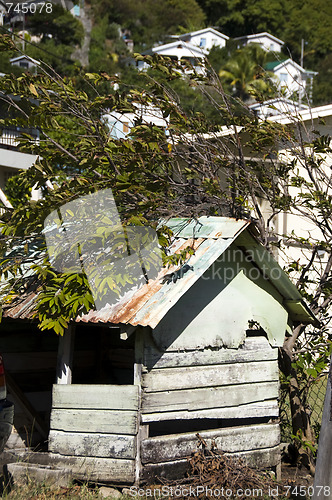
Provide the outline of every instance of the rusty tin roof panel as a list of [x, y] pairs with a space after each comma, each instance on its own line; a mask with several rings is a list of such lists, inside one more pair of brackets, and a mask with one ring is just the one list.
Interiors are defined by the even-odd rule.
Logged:
[[[173, 230], [175, 238], [170, 248], [170, 253], [176, 253], [189, 246], [195, 247], [195, 253], [187, 263], [194, 268], [187, 271], [183, 277], [174, 282], [162, 283], [165, 276], [177, 270], [178, 266], [163, 268], [156, 279], [151, 281], [142, 287], [121, 298], [116, 304], [106, 306], [98, 311], [92, 310], [87, 314], [77, 318], [76, 322], [97, 323], [128, 324], [135, 326], [139, 325], [155, 327], [166, 314], [192, 285], [196, 282], [213, 263], [233, 242], [240, 233], [250, 225], [250, 221], [216, 217], [202, 217], [196, 220], [180, 219], [171, 219], [165, 223]], [[36, 296], [36, 292], [30, 292], [23, 300], [19, 300], [11, 306], [4, 308], [3, 316], [15, 319], [31, 319]]]
[[189, 288], [196, 282], [213, 263], [233, 242], [236, 238], [250, 223], [250, 221], [216, 217], [202, 217], [197, 220], [191, 220], [188, 224], [188, 219], [171, 219], [166, 223], [172, 230], [176, 239], [170, 248], [171, 252], [179, 252], [186, 247], [193, 245], [195, 249], [195, 253], [187, 263], [194, 268], [188, 271], [183, 277], [175, 282], [161, 284], [165, 275], [176, 271], [176, 267], [162, 269], [157, 278], [135, 292], [131, 296], [124, 297], [116, 305], [104, 307], [101, 311], [91, 311], [86, 315], [80, 317], [77, 321], [90, 322], [107, 322], [115, 324], [125, 324], [155, 327], [166, 314]]
[[224, 238], [234, 238], [246, 227], [250, 225], [250, 221], [225, 217], [209, 216], [203, 216], [198, 219], [192, 219], [188, 221], [188, 218], [173, 218], [166, 222], [166, 225], [172, 229], [175, 237], [188, 238], [198, 238], [198, 237], [211, 239]]

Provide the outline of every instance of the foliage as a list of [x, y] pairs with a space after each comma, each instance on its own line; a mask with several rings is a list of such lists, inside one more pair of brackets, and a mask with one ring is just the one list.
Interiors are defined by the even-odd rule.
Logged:
[[44, 64], [46, 64], [51, 67], [57, 72], [64, 75], [74, 75], [78, 67], [78, 63], [73, 61], [71, 57], [74, 48], [70, 45], [56, 43], [56, 41], [52, 39], [47, 38], [38, 44], [27, 45], [26, 54], [30, 56], [38, 61], [42, 60]]
[[83, 29], [81, 23], [69, 12], [60, 5], [54, 4], [52, 7], [52, 16], [44, 8], [41, 12], [37, 11], [35, 14], [28, 17], [28, 23], [27, 27], [31, 33], [31, 34], [40, 36], [43, 38], [52, 38], [57, 46], [58, 44], [67, 45], [75, 45], [81, 43], [83, 36]]
[[120, 57], [128, 57], [129, 54], [124, 41], [119, 36], [119, 32], [120, 26], [114, 23], [110, 26], [106, 16], [100, 23], [92, 28], [91, 37], [91, 42], [89, 54], [89, 62], [90, 60], [89, 69], [91, 71], [96, 71], [117, 72], [117, 64]]
[[157, 41], [163, 40], [165, 36], [176, 33], [183, 28], [186, 31], [203, 27], [204, 18], [204, 14], [195, 0], [166, 0], [163, 2], [156, 2], [153, 0], [127, 0], [120, 2], [113, 0], [101, 0], [93, 5], [95, 18], [99, 21], [105, 17], [110, 22], [118, 23], [123, 28], [130, 30], [135, 43], [147, 47]]
[[268, 59], [268, 53], [255, 44], [251, 44], [236, 51], [219, 72], [219, 75], [222, 81], [229, 82], [235, 96], [240, 98], [242, 101], [246, 101], [251, 96], [259, 93], [262, 100], [276, 96], [276, 85], [273, 84], [273, 74], [263, 69]]
[[283, 24], [285, 23], [289, 9], [289, 2], [277, 0], [219, 0], [199, 0], [199, 3], [206, 14], [209, 24], [218, 25], [223, 32], [232, 37], [241, 36], [248, 34], [268, 31], [280, 37]]

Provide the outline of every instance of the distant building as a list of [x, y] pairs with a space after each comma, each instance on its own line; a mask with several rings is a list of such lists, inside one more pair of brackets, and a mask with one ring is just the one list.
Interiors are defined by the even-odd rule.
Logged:
[[11, 65], [20, 67], [21, 68], [29, 70], [36, 69], [40, 64], [38, 61], [30, 57], [25, 55], [20, 55], [22, 56], [15, 57], [10, 59], [10, 61]]
[[7, 4], [1, 0], [0, 1], [0, 26], [3, 26], [4, 22], [4, 18], [5, 18], [8, 11], [7, 8]]
[[[181, 40], [157, 46], [152, 48], [147, 51], [143, 52], [143, 55], [149, 55], [158, 54], [162, 56], [168, 57], [176, 61], [181, 62], [186, 62], [192, 65], [198, 73], [204, 73], [205, 71], [204, 62], [207, 51], [189, 43], [188, 43]], [[143, 61], [137, 61], [136, 64], [139, 70], [144, 70], [148, 68], [148, 64]]]
[[160, 109], [152, 106], [146, 106], [136, 105], [137, 111], [130, 113], [113, 112], [107, 113], [104, 116], [110, 131], [110, 136], [116, 139], [121, 139], [127, 136], [138, 120], [142, 123], [146, 125], [152, 124], [161, 128], [166, 129], [168, 125], [168, 120], [164, 118]]
[[[39, 131], [36, 129], [25, 129], [18, 127], [12, 126], [10, 127], [0, 127], [0, 196], [1, 194], [1, 190], [5, 190], [6, 184], [10, 177], [18, 174], [20, 170], [26, 170], [34, 164], [38, 157], [39, 156], [19, 151], [19, 137], [24, 133], [30, 134], [33, 142], [39, 142]], [[0, 107], [0, 118], [6, 118], [8, 115], [8, 109], [3, 103]], [[12, 99], [19, 100], [18, 96]]]
[[210, 27], [204, 29], [179, 35], [178, 38], [175, 34], [172, 38], [177, 38], [201, 49], [208, 52], [213, 48], [211, 47], [217, 47], [221, 48], [225, 47], [227, 41], [229, 37]]
[[284, 44], [284, 42], [276, 37], [267, 32], [263, 32], [256, 34], [248, 35], [235, 38], [238, 43], [239, 49], [241, 46], [245, 46], [251, 43], [259, 44], [261, 48], [267, 51], [276, 52], [280, 53], [281, 49]]
[[283, 97], [279, 97], [277, 98], [268, 100], [262, 103], [255, 103], [249, 106], [249, 107], [259, 118], [264, 119], [269, 117], [274, 116], [286, 115], [290, 113], [296, 114], [302, 111], [306, 111], [310, 108], [306, 105], [304, 105]]
[[313, 77], [318, 74], [316, 72], [305, 69], [288, 57], [287, 59], [270, 62], [265, 65], [266, 70], [274, 73], [278, 78], [280, 83], [280, 87], [284, 92], [286, 97], [289, 97], [295, 94], [297, 97], [302, 98], [307, 93], [310, 101]]

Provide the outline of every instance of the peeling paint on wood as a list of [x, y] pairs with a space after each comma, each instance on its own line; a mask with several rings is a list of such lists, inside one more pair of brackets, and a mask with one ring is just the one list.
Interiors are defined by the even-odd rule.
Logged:
[[51, 430], [49, 436], [49, 451], [63, 455], [69, 455], [87, 457], [97, 457], [123, 459], [134, 459], [136, 455], [136, 438], [133, 436], [90, 433], [73, 433]]
[[[167, 462], [156, 464], [148, 464], [144, 466], [142, 480], [150, 483], [155, 479], [162, 478], [177, 479], [183, 476], [189, 468], [187, 458], [175, 461]], [[280, 446], [273, 447], [275, 448], [257, 450], [233, 454], [226, 454], [244, 459], [248, 466], [261, 468], [261, 469], [273, 467], [277, 466], [280, 462]]]
[[278, 359], [278, 349], [271, 347], [268, 341], [265, 337], [248, 337], [243, 345], [236, 349], [220, 348], [199, 350], [177, 351], [172, 352], [170, 347], [166, 352], [158, 350], [153, 344], [152, 340], [147, 337], [144, 356], [144, 363], [148, 370], [186, 366], [198, 366], [229, 363], [239, 363], [255, 361], [270, 361]]
[[235, 407], [218, 408], [188, 411], [168, 411], [156, 413], [147, 413], [142, 415], [141, 418], [142, 423], [148, 423], [169, 420], [174, 420], [207, 419], [213, 418], [218, 419], [256, 418], [265, 417], [275, 418], [279, 416], [279, 410], [277, 400], [274, 400], [248, 404]]
[[201, 366], [156, 370], [144, 375], [142, 384], [146, 392], [152, 392], [214, 386], [223, 386], [232, 384], [277, 381], [279, 377], [278, 366], [275, 361], [235, 364], [215, 365], [212, 367]]
[[167, 391], [155, 393], [143, 393], [142, 412], [147, 413], [169, 411], [193, 410], [237, 406], [244, 404], [278, 398], [278, 382], [268, 382], [266, 383], [256, 383], [207, 388], [189, 389], [173, 391]]
[[284, 339], [288, 315], [283, 306], [270, 294], [245, 274], [243, 270], [237, 270], [237, 263], [226, 263], [221, 269], [221, 277], [226, 270], [231, 270], [232, 280], [220, 278], [216, 279], [213, 274], [220, 269], [211, 268], [180, 298], [168, 314], [163, 317], [154, 330], [154, 338], [161, 351], [171, 346], [173, 350], [178, 349], [182, 350], [209, 347], [223, 347], [236, 348], [244, 342], [250, 319], [257, 321], [267, 334], [271, 345], [280, 346]]
[[75, 478], [93, 482], [111, 482], [119, 484], [132, 484], [135, 479], [135, 460], [104, 458], [82, 457], [66, 456], [53, 453], [43, 453], [33, 452], [20, 455], [20, 459], [32, 463], [37, 463], [43, 465], [57, 466], [71, 469]]
[[[200, 436], [209, 443], [214, 440], [218, 449], [227, 452], [242, 452], [265, 448], [272, 448], [278, 445], [280, 441], [280, 429], [278, 424], [262, 424], [256, 425], [226, 428], [207, 431], [200, 431]], [[143, 463], [160, 463], [187, 457], [196, 449], [198, 441], [195, 433], [184, 433], [186, 434], [170, 435], [166, 436], [149, 438], [144, 440], [141, 445], [141, 454]]]
[[84, 384], [64, 385], [55, 385], [53, 387], [53, 408], [84, 409], [84, 408], [97, 409], [122, 410], [138, 410], [138, 387], [133, 385], [88, 385]]
[[51, 428], [54, 430], [59, 430], [73, 432], [95, 432], [113, 434], [118, 434], [137, 435], [137, 424], [138, 416], [137, 411], [123, 410], [114, 410], [70, 409], [53, 409], [51, 416]]

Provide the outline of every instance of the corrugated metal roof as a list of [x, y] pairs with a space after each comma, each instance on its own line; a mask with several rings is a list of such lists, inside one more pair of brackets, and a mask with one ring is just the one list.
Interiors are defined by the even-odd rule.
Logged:
[[[178, 266], [163, 268], [155, 279], [121, 298], [116, 304], [108, 305], [98, 311], [92, 310], [87, 314], [77, 318], [76, 322], [122, 324], [148, 326], [155, 328], [164, 316], [193, 285], [225, 251], [250, 224], [250, 221], [218, 217], [201, 217], [197, 219], [171, 219], [165, 223], [171, 228], [174, 234], [174, 240], [170, 248], [170, 253], [177, 253], [189, 246], [195, 249], [195, 254], [191, 256], [188, 262], [192, 267], [179, 279], [174, 282], [170, 279], [167, 284], [163, 278], [178, 270]], [[19, 299], [3, 311], [3, 317], [21, 319], [31, 319], [36, 296], [36, 292], [32, 292], [22, 300]], [[300, 294], [285, 274], [280, 293], [286, 299], [299, 301]], [[310, 314], [308, 313], [308, 321], [310, 321]]]
[[116, 324], [125, 324], [147, 326], [154, 328], [181, 297], [203, 274], [222, 253], [232, 244], [235, 239], [244, 229], [250, 225], [250, 221], [218, 217], [200, 217], [199, 219], [175, 218], [163, 222], [173, 230], [175, 240], [170, 249], [170, 253], [177, 253], [189, 246], [195, 249], [195, 254], [190, 257], [189, 263], [193, 270], [188, 270], [183, 277], [175, 282], [161, 283], [166, 275], [176, 271], [179, 267], [163, 268], [156, 279], [143, 286], [129, 297], [127, 296], [114, 305], [107, 306], [99, 311], [91, 311], [86, 315], [82, 316], [78, 321], [91, 322], [108, 322]]

